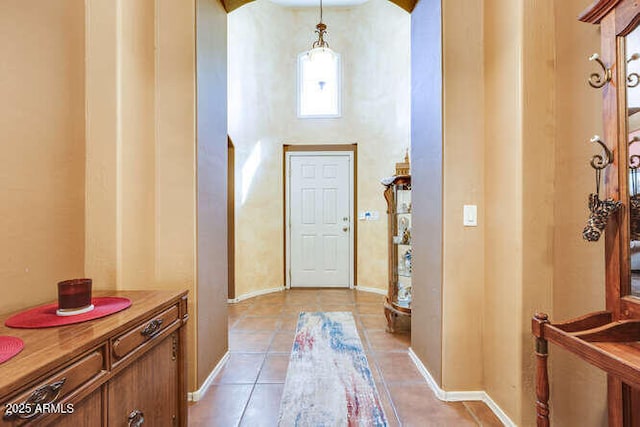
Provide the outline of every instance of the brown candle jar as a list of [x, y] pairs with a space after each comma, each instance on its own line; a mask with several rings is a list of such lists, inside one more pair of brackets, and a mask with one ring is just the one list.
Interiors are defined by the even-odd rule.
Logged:
[[58, 302], [59, 312], [76, 311], [91, 307], [92, 279], [88, 278], [81, 278], [79, 279], [74, 279], [58, 282]]

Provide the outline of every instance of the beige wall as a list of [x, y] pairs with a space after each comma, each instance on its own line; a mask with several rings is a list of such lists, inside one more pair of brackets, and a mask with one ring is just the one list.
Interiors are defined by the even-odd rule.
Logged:
[[195, 227], [195, 7], [176, 6], [172, 1], [137, 0], [118, 3], [107, 0], [93, 0], [89, 3], [87, 79], [87, 194], [86, 269], [95, 279], [98, 286], [108, 288], [134, 288], [157, 287], [193, 286], [194, 277]]
[[[484, 246], [486, 220], [484, 215], [485, 167], [484, 116], [478, 113], [484, 108], [484, 77], [483, 26], [478, 21], [482, 18], [483, 5], [481, 0], [458, 0], [443, 2], [443, 93], [444, 99], [443, 224], [443, 304], [442, 388], [446, 390], [483, 390], [483, 353], [482, 326], [483, 313], [478, 304], [483, 299], [485, 259]], [[478, 227], [465, 227], [462, 222], [464, 205], [478, 205], [479, 219]]]
[[151, 0], [119, 1], [120, 22], [119, 67], [119, 97], [118, 180], [117, 186], [118, 196], [117, 217], [118, 249], [118, 265], [116, 287], [120, 289], [146, 288], [153, 282], [155, 263], [155, 177], [155, 85], [155, 1]]
[[0, 107], [0, 283], [0, 312], [8, 312], [54, 299], [57, 294], [56, 282], [84, 275], [84, 101], [84, 2], [80, 0], [53, 0], [45, 2], [6, 0], [2, 2], [0, 17], [0, 48], [3, 58], [0, 62], [0, 91], [3, 101]]
[[553, 2], [539, 2], [535, 0], [525, 0], [523, 6], [522, 105], [522, 249], [522, 312], [519, 320], [523, 333], [520, 339], [522, 348], [521, 363], [522, 386], [520, 399], [522, 404], [520, 425], [534, 425], [536, 421], [535, 414], [535, 359], [533, 353], [533, 340], [530, 333], [532, 313], [550, 308], [552, 301], [554, 258], [554, 216], [555, 148], [559, 141], [555, 139], [556, 113], [556, 100], [555, 27]]
[[[196, 278], [196, 152], [196, 29], [196, 4], [166, 0], [140, 0], [132, 1], [92, 0], [88, 3], [87, 120], [87, 157], [86, 274], [96, 278], [98, 287], [109, 289], [188, 289], [190, 318], [188, 326], [189, 390], [197, 389], [227, 349], [224, 298], [223, 291], [211, 295], [209, 291], [217, 289], [226, 290], [226, 274], [221, 279], [209, 272]], [[203, 232], [197, 239], [202, 243], [221, 242], [216, 255], [224, 264], [227, 240]], [[198, 280], [205, 284], [202, 302], [203, 310], [198, 311]], [[225, 226], [225, 216], [214, 212], [209, 221]], [[224, 167], [217, 167], [213, 179], [227, 176]], [[214, 56], [214, 52], [203, 51], [203, 60]], [[219, 145], [226, 150], [226, 131]], [[207, 19], [203, 19], [203, 28], [211, 25]], [[202, 262], [203, 267], [213, 263]]]
[[93, 278], [97, 289], [131, 289], [144, 287], [154, 279], [155, 179], [155, 69], [155, 6], [153, 0], [139, 0], [126, 2], [103, 0], [88, 1], [87, 38], [87, 149], [86, 170], [87, 190], [86, 213], [86, 236], [87, 254], [85, 262], [85, 273]]
[[521, 336], [526, 333], [522, 328], [522, 229], [522, 88], [521, 84], [522, 20], [523, 2], [507, 0], [486, 0], [484, 13], [485, 63], [485, 187], [485, 272], [484, 325], [483, 342], [485, 390], [515, 422], [519, 422], [521, 411], [520, 399], [518, 391], [522, 390], [520, 361], [522, 356]]
[[[410, 117], [410, 14], [385, 0], [372, 0], [361, 6], [350, 8], [325, 8], [324, 20], [328, 26], [328, 43], [342, 55], [344, 92], [342, 117], [337, 119], [297, 119], [296, 114], [296, 58], [299, 53], [309, 49], [313, 41], [313, 31], [318, 18], [316, 9], [287, 9], [265, 0], [258, 0], [234, 11], [229, 16], [229, 75], [234, 77], [229, 81], [229, 133], [236, 146], [236, 296], [259, 290], [280, 287], [284, 284], [283, 272], [282, 185], [282, 144], [358, 144], [358, 210], [377, 210], [380, 214], [380, 221], [360, 221], [358, 225], [358, 285], [385, 289], [387, 284], [386, 206], [382, 194], [381, 178], [393, 174], [395, 162], [403, 158], [404, 150], [409, 147]], [[256, 144], [260, 144], [262, 155], [248, 194], [243, 196], [243, 168]], [[352, 25], [356, 17], [368, 25]], [[369, 49], [375, 46], [381, 55], [372, 55]]]
[[[533, 343], [530, 330], [530, 318], [535, 311], [547, 311], [558, 321], [604, 307], [602, 246], [584, 243], [580, 234], [586, 215], [586, 198], [593, 184], [593, 172], [588, 168], [589, 149], [584, 142], [601, 127], [599, 94], [589, 88], [584, 81], [590, 69], [585, 58], [598, 47], [598, 29], [578, 22], [575, 17], [588, 5], [589, 1], [554, 2], [486, 0], [484, 12], [485, 38], [485, 164], [487, 225], [485, 243], [484, 381], [487, 392], [518, 425], [535, 425], [535, 407]], [[606, 420], [603, 375], [551, 345], [552, 418], [557, 425], [602, 425]]]
[[86, 155], [85, 178], [86, 183], [85, 196], [85, 271], [93, 280], [93, 286], [97, 289], [111, 289], [115, 287], [118, 267], [118, 235], [117, 231], [118, 187], [119, 125], [119, 85], [117, 69], [119, 61], [119, 54], [117, 42], [118, 32], [118, 13], [113, 0], [88, 0], [86, 4], [86, 64], [85, 68], [86, 90]]
[[[217, 211], [204, 211], [205, 218], [224, 235], [201, 234], [200, 243], [212, 242], [201, 265], [210, 267], [199, 277], [205, 285], [202, 301], [204, 318], [197, 330], [196, 281], [196, 135], [195, 2], [175, 2], [171, 0], [108, 0], [27, 2], [3, 1], [0, 17], [0, 46], [8, 59], [0, 64], [0, 89], [7, 100], [0, 115], [2, 157], [0, 219], [4, 254], [0, 263], [0, 280], [7, 291], [0, 302], [0, 313], [55, 299], [57, 281], [86, 275], [93, 278], [96, 289], [190, 289], [189, 354], [189, 389], [197, 389], [227, 349], [225, 300], [226, 274], [217, 277], [215, 271], [226, 270], [225, 216]], [[210, 168], [201, 168], [213, 182], [225, 179], [226, 119], [220, 119], [218, 159]], [[224, 22], [227, 16], [216, 1], [209, 2], [215, 16], [202, 18], [203, 28], [215, 27], [219, 53], [226, 49]], [[204, 48], [200, 57], [203, 62], [219, 57]], [[226, 75], [222, 72], [216, 84], [225, 91]], [[201, 347], [196, 346], [196, 329], [200, 335]], [[217, 67], [226, 70], [225, 60]]]
[[[588, 162], [596, 152], [588, 140], [595, 134], [602, 134], [602, 92], [591, 88], [586, 82], [590, 73], [594, 71], [594, 64], [586, 60], [592, 53], [600, 51], [599, 27], [577, 21], [576, 16], [591, 4], [591, 0], [568, 0], [554, 3], [556, 28], [556, 126], [554, 220], [554, 278], [552, 319], [565, 320], [605, 308], [604, 279], [604, 242], [588, 243], [581, 239], [581, 232], [587, 218], [587, 195], [595, 190], [594, 173]], [[606, 377], [603, 372], [551, 344], [550, 349], [551, 413], [553, 425], [574, 425], [578, 420], [581, 426], [606, 426]]]

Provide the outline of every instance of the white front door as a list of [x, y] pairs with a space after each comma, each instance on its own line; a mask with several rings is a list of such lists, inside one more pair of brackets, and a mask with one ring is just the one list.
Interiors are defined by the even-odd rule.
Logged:
[[353, 258], [353, 246], [351, 225], [352, 199], [352, 153], [338, 152], [331, 155], [327, 153], [317, 154], [289, 152], [287, 157], [288, 161], [288, 220], [289, 227], [288, 238], [289, 286], [294, 287], [350, 287], [352, 283]]

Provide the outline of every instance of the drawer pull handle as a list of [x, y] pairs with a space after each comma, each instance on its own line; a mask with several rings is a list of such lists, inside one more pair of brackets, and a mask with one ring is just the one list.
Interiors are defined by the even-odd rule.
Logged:
[[140, 427], [144, 422], [144, 416], [143, 412], [137, 409], [136, 409], [129, 414], [128, 419], [128, 426], [131, 427]]
[[154, 319], [146, 325], [146, 327], [141, 331], [141, 335], [147, 338], [149, 338], [158, 333], [161, 328], [163, 322], [162, 319]]
[[33, 391], [31, 395], [21, 404], [17, 405], [18, 407], [26, 409], [25, 411], [20, 413], [14, 412], [8, 413], [8, 409], [6, 409], [2, 420], [9, 421], [19, 419], [29, 419], [34, 417], [39, 414], [35, 409], [35, 405], [44, 404], [50, 404], [55, 402], [58, 398], [61, 392], [62, 387], [66, 381], [66, 377], [60, 380], [40, 387]]

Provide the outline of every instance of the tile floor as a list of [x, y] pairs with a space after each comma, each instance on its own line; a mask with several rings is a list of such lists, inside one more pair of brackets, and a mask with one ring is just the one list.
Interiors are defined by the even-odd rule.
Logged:
[[255, 427], [277, 426], [278, 411], [299, 311], [351, 311], [354, 316], [359, 332], [390, 426], [502, 426], [500, 422], [483, 402], [442, 402], [436, 398], [407, 354], [411, 336], [407, 334], [390, 334], [385, 331], [386, 322], [383, 314], [382, 295], [349, 290], [311, 289], [307, 290], [293, 290], [265, 295], [229, 305], [229, 341], [230, 357], [203, 398], [189, 407], [189, 425], [220, 427], [246, 426]]

